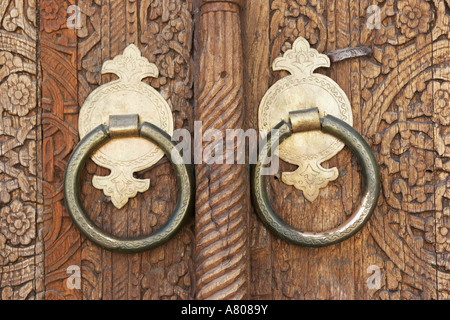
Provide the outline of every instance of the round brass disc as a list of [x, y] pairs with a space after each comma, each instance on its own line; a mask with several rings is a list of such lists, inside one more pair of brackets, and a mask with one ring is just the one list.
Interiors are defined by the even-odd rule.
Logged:
[[[317, 107], [321, 116], [328, 114], [344, 121], [350, 125], [353, 124], [351, 105], [342, 89], [330, 78], [317, 74], [311, 76], [302, 78], [297, 78], [291, 75], [280, 80], [269, 89], [261, 102], [259, 110], [259, 126], [262, 135], [266, 135], [272, 128], [282, 120], [289, 121], [289, 112], [299, 110]], [[290, 163], [297, 164], [299, 160], [306, 160], [317, 159], [318, 163], [329, 159], [336, 154], [344, 147], [343, 143], [334, 137], [317, 130], [299, 133], [295, 133], [281, 144], [280, 143], [279, 154], [280, 158]]]
[[[147, 122], [154, 124], [172, 136], [173, 130], [173, 122], [171, 109], [168, 104], [158, 92], [149, 86], [140, 82], [133, 84], [133, 86], [119, 82], [107, 84], [92, 93], [85, 102], [80, 112], [79, 125], [79, 132], [81, 138], [100, 124], [108, 125], [109, 115], [139, 114], [139, 119], [140, 123]], [[134, 171], [138, 171], [150, 167], [161, 159], [164, 155], [163, 151], [150, 141], [137, 137], [130, 137], [111, 140], [93, 154], [92, 158], [98, 165], [110, 168], [120, 166], [133, 167]]]

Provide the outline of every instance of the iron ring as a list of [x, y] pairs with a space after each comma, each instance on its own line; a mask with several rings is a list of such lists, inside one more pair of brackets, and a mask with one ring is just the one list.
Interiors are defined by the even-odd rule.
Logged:
[[[304, 232], [296, 229], [282, 221], [271, 205], [268, 194], [267, 185], [267, 176], [261, 175], [261, 170], [270, 163], [271, 151], [275, 143], [280, 143], [294, 133], [291, 122], [282, 121], [276, 125], [263, 141], [260, 150], [266, 150], [258, 153], [258, 161], [251, 169], [252, 199], [257, 213], [266, 226], [276, 235], [289, 242], [300, 246], [313, 247], [322, 247], [340, 242], [352, 236], [359, 231], [370, 218], [377, 204], [380, 191], [380, 174], [377, 162], [369, 146], [362, 136], [353, 128], [343, 121], [330, 115], [320, 118], [320, 128], [322, 132], [329, 134], [343, 141], [356, 155], [362, 167], [362, 172], [364, 183], [361, 202], [357, 209], [348, 220], [341, 225], [325, 232]], [[296, 131], [309, 131], [314, 129], [308, 127], [308, 123], [306, 121], [303, 128], [296, 127]], [[278, 130], [278, 141], [272, 138], [273, 129]]]
[[88, 216], [85, 212], [80, 199], [80, 187], [81, 173], [86, 161], [92, 153], [111, 139], [108, 125], [100, 125], [83, 137], [75, 149], [68, 163], [64, 179], [64, 195], [66, 207], [71, 218], [78, 229], [91, 241], [108, 250], [129, 253], [139, 252], [157, 247], [171, 239], [181, 228], [188, 215], [192, 211], [194, 204], [194, 182], [191, 166], [183, 163], [182, 156], [168, 134], [156, 126], [145, 121], [139, 127], [139, 135], [159, 146], [171, 160], [174, 166], [177, 177], [178, 194], [176, 207], [170, 218], [161, 228], [149, 235], [130, 239], [117, 237], [106, 232], [98, 227]]

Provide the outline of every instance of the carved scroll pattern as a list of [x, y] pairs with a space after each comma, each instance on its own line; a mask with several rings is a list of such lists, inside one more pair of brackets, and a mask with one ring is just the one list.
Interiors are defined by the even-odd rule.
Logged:
[[363, 29], [361, 33], [364, 44], [370, 44], [374, 50], [374, 60], [362, 62], [363, 129], [366, 135], [377, 149], [382, 173], [384, 200], [373, 222], [371, 234], [380, 251], [385, 253], [388, 259], [378, 260], [386, 272], [385, 284], [381, 289], [370, 294], [381, 299], [417, 298], [426, 299], [448, 299], [450, 293], [449, 216], [450, 212], [448, 187], [450, 183], [449, 150], [449, 93], [450, 83], [448, 61], [450, 51], [448, 1], [399, 1], [394, 3], [386, 2], [381, 8], [381, 28], [373, 30]]
[[[164, 246], [145, 253], [129, 255], [112, 253], [101, 249], [83, 238], [72, 224], [63, 207], [61, 185], [66, 162], [78, 140], [77, 125], [79, 108], [89, 93], [99, 85], [112, 79], [112, 75], [101, 75], [100, 70], [102, 63], [122, 53], [127, 44], [134, 43], [146, 58], [157, 65], [161, 75], [156, 79], [145, 79], [162, 94], [169, 103], [175, 119], [175, 129], [184, 127], [189, 129], [193, 121], [191, 104], [192, 90], [192, 1], [170, 0], [122, 0], [118, 1], [80, 0], [75, 3], [61, 0], [41, 0], [41, 11], [45, 9], [49, 12], [54, 3], [65, 10], [74, 3], [79, 6], [81, 22], [78, 29], [69, 29], [66, 24], [67, 15], [60, 21], [57, 10], [52, 21], [40, 20], [44, 40], [41, 46], [44, 75], [43, 104], [44, 139], [47, 143], [44, 149], [44, 169], [46, 192], [44, 196], [46, 204], [45, 218], [46, 272], [45, 276], [46, 286], [45, 299], [185, 299], [193, 297], [192, 232], [189, 223], [177, 236]], [[139, 178], [150, 178], [152, 182], [149, 191], [133, 199], [121, 210], [115, 209], [106, 197], [91, 185], [93, 175], [106, 175], [105, 170], [88, 161], [82, 180], [82, 200], [92, 219], [105, 230], [119, 236], [133, 237], [151, 233], [166, 222], [176, 203], [176, 177], [167, 160], [161, 160], [154, 168], [138, 173]], [[66, 281], [68, 277], [66, 270], [69, 265], [81, 266], [81, 290], [68, 290]]]
[[[339, 247], [342, 255], [353, 251], [363, 253], [366, 258], [355, 260], [360, 264], [362, 279], [355, 281], [357, 297], [384, 299], [417, 298], [422, 299], [448, 299], [450, 290], [449, 219], [449, 134], [449, 69], [448, 65], [450, 28], [449, 1], [404, 0], [379, 2], [380, 27], [376, 28], [367, 23], [370, 1], [333, 1], [275, 0], [271, 2], [270, 39], [270, 62], [289, 48], [292, 41], [298, 34], [305, 37], [321, 52], [353, 46], [365, 45], [373, 48], [374, 56], [335, 65], [338, 70], [348, 70], [348, 76], [344, 72], [335, 74], [350, 97], [356, 120], [355, 126], [371, 144], [377, 156], [382, 171], [383, 193], [379, 206], [367, 229], [352, 241]], [[276, 284], [283, 283], [280, 296], [286, 298], [312, 297], [319, 293], [308, 292], [309, 284], [299, 291], [295, 285], [289, 284], [295, 268], [288, 262], [280, 267], [282, 274]], [[381, 289], [370, 290], [356, 282], [364, 283], [366, 270], [371, 264], [381, 268], [382, 276]], [[273, 184], [275, 206], [284, 206], [280, 200], [287, 192]], [[315, 297], [332, 297], [335, 291], [330, 289]], [[345, 288], [335, 292], [337, 297], [348, 295]], [[282, 244], [274, 243], [276, 250], [289, 250]], [[308, 273], [309, 283], [314, 283], [315, 276]], [[333, 261], [333, 255], [328, 254], [327, 261]], [[358, 280], [358, 272], [349, 278]], [[342, 182], [343, 191], [348, 182]], [[358, 199], [357, 191], [352, 197]], [[323, 25], [327, 26], [325, 33]]]
[[43, 165], [42, 169], [44, 206], [42, 231], [44, 243], [45, 272], [44, 276], [45, 288], [42, 299], [81, 299], [81, 292], [77, 290], [70, 290], [65, 283], [68, 277], [67, 268], [72, 265], [81, 267], [80, 235], [68, 216], [63, 204], [62, 186], [66, 163], [73, 149], [78, 141], [77, 122], [78, 105], [77, 92], [76, 51], [76, 30], [67, 28], [66, 24], [67, 14], [67, 8], [71, 5], [75, 5], [76, 1], [52, 1], [40, 0], [41, 15], [40, 24], [40, 45], [42, 73], [42, 90], [41, 107], [43, 134], [43, 144], [42, 149]]
[[41, 163], [37, 161], [41, 140], [39, 132], [40, 127], [37, 106], [37, 73], [36, 48], [37, 44], [36, 19], [36, 3], [32, 1], [2, 1], [0, 5], [0, 300], [34, 299], [43, 291], [42, 273], [43, 267], [42, 240], [38, 230], [41, 226], [42, 199], [39, 195], [41, 187], [39, 172]]

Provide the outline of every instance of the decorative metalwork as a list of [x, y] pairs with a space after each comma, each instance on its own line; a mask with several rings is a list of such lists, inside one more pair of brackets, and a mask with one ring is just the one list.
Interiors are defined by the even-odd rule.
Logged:
[[[300, 36], [294, 43], [291, 49], [286, 51], [283, 57], [275, 59], [273, 63], [273, 71], [286, 70], [292, 74], [283, 78], [274, 84], [266, 93], [259, 106], [259, 128], [262, 135], [266, 135], [274, 126], [282, 120], [288, 121], [290, 111], [318, 107], [321, 115], [330, 114], [340, 119], [351, 125], [353, 124], [351, 105], [343, 90], [331, 79], [321, 74], [313, 73], [318, 67], [330, 67], [330, 58], [309, 47], [309, 42]], [[326, 187], [329, 182], [338, 178], [338, 168], [322, 168], [321, 163], [333, 157], [344, 147], [343, 143], [334, 137], [325, 134], [319, 130], [311, 130], [307, 132], [295, 133], [281, 144], [279, 148], [279, 157], [285, 161], [300, 166], [293, 172], [282, 172], [282, 182], [303, 191], [305, 198], [312, 202], [317, 198], [320, 188]]]
[[[252, 196], [257, 213], [266, 225], [278, 236], [296, 245], [318, 247], [330, 245], [345, 240], [359, 231], [371, 216], [376, 206], [380, 192], [380, 176], [378, 164], [368, 144], [360, 134], [345, 122], [331, 115], [319, 118], [319, 110], [315, 108], [310, 110], [304, 110], [309, 114], [314, 111], [321, 124], [321, 131], [341, 140], [355, 153], [362, 167], [362, 173], [365, 182], [360, 205], [350, 218], [342, 225], [326, 232], [316, 233], [297, 230], [282, 221], [271, 205], [268, 195], [266, 177], [261, 174], [264, 164], [270, 163], [270, 151], [273, 145], [278, 142], [268, 134], [260, 149], [269, 151], [259, 153], [257, 164], [252, 166]], [[295, 133], [313, 130], [315, 126], [310, 126], [311, 121], [300, 122], [294, 113], [290, 113], [291, 117], [288, 123], [282, 119], [273, 129], [279, 131], [279, 141], [280, 145]]]
[[[178, 179], [178, 194], [177, 205], [171, 217], [163, 227], [150, 235], [132, 239], [119, 238], [102, 230], [88, 217], [83, 208], [80, 199], [80, 181], [82, 169], [89, 156], [107, 143], [114, 140], [111, 136], [111, 132], [128, 137], [133, 135], [134, 130], [130, 130], [132, 117], [128, 117], [128, 119], [110, 122], [119, 123], [118, 127], [110, 128], [102, 124], [98, 126], [84, 136], [77, 146], [72, 155], [67, 166], [64, 182], [64, 196], [67, 209], [73, 221], [78, 228], [89, 240], [106, 249], [120, 252], [131, 253], [147, 250], [158, 246], [166, 242], [178, 232], [189, 213], [193, 209], [194, 199], [194, 182], [191, 166], [183, 163], [183, 158], [168, 134], [153, 124], [145, 122], [139, 126], [139, 136], [153, 143], [165, 153], [173, 163]], [[137, 118], [134, 118], [138, 127]]]
[[[149, 62], [146, 58], [141, 56], [139, 49], [134, 45], [129, 45], [122, 55], [117, 56], [112, 60], [105, 62], [102, 67], [102, 73], [114, 73], [120, 78], [99, 87], [88, 96], [80, 111], [79, 122], [79, 133], [81, 139], [100, 124], [106, 125], [109, 115], [115, 115], [138, 114], [140, 121], [152, 123], [172, 136], [173, 131], [173, 121], [172, 112], [167, 102], [155, 89], [140, 81], [147, 77], [158, 77], [158, 70], [155, 64]], [[117, 208], [121, 208], [127, 203], [129, 198], [136, 196], [137, 192], [145, 192], [150, 186], [150, 179], [138, 179], [134, 177], [133, 173], [150, 167], [160, 160], [164, 154], [155, 144], [138, 137], [124, 137], [110, 141], [92, 154], [92, 160], [97, 164], [112, 170], [109, 176], [94, 176], [93, 185], [98, 189], [102, 189], [106, 195], [111, 197], [111, 201]]]

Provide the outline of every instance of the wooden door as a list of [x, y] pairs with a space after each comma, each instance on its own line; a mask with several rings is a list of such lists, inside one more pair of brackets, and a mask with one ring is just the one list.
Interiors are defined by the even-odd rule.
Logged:
[[[323, 53], [350, 47], [367, 46], [373, 50], [373, 55], [332, 63], [331, 68], [321, 71], [336, 81], [346, 93], [351, 103], [354, 119], [354, 126], [369, 143], [381, 169], [382, 191], [377, 208], [367, 225], [355, 236], [339, 244], [317, 249], [299, 248], [278, 239], [269, 233], [252, 214], [250, 221], [250, 294], [252, 298], [287, 299], [448, 299], [450, 281], [449, 266], [449, 169], [447, 164], [449, 153], [448, 139], [449, 127], [449, 46], [448, 1], [408, 1], [404, 0], [380, 2], [362, 1], [329, 1], [273, 0], [273, 1], [246, 1], [245, 19], [247, 122], [249, 127], [257, 127], [257, 107], [265, 91], [284, 74], [270, 71], [272, 61], [286, 51], [298, 35], [305, 37], [315, 49]], [[355, 156], [346, 148], [328, 162], [330, 167], [338, 166], [339, 178], [323, 189], [315, 202], [309, 203], [299, 191], [275, 179], [271, 180], [269, 189], [274, 207], [286, 221], [299, 228], [314, 231], [323, 231], [339, 225], [350, 215], [360, 199], [361, 173]], [[282, 163], [280, 170], [293, 171], [292, 165]]]
[[[405, 0], [379, 2], [340, 0], [327, 1], [313, 0], [3, 0], [0, 4], [0, 299], [370, 299], [448, 299], [450, 290], [449, 127], [449, 1]], [[64, 205], [62, 183], [67, 162], [78, 141], [78, 112], [89, 93], [115, 76], [100, 74], [102, 63], [122, 53], [126, 46], [134, 43], [144, 56], [159, 67], [159, 78], [144, 80], [162, 94], [172, 109], [175, 129], [186, 128], [194, 135], [194, 121], [201, 121], [203, 129], [258, 129], [258, 106], [266, 90], [285, 74], [271, 71], [272, 61], [283, 54], [298, 36], [304, 37], [321, 53], [362, 45], [371, 48], [374, 54], [333, 63], [330, 69], [319, 70], [339, 83], [352, 104], [354, 127], [369, 143], [381, 168], [382, 191], [375, 214], [358, 234], [342, 243], [323, 248], [300, 248], [277, 238], [263, 226], [251, 206], [248, 164], [195, 164], [196, 208], [181, 231], [165, 245], [140, 254], [121, 254], [104, 250], [84, 238], [74, 226]], [[119, 236], [135, 237], [153, 232], [165, 223], [176, 204], [176, 176], [170, 162], [165, 158], [137, 176], [151, 179], [150, 189], [134, 198], [119, 211], [101, 191], [92, 187], [92, 175], [105, 175], [108, 171], [89, 161], [84, 169], [81, 190], [83, 203], [91, 218], [103, 229]], [[357, 160], [346, 147], [327, 164], [339, 168], [339, 178], [327, 186], [313, 203], [305, 200], [301, 192], [271, 177], [269, 191], [274, 208], [295, 227], [319, 231], [341, 224], [358, 204], [362, 180]], [[211, 149], [211, 140], [197, 145], [202, 151]], [[280, 170], [292, 170], [293, 166], [282, 162]]]
[[[191, 218], [181, 232], [168, 244], [149, 252], [134, 255], [118, 254], [103, 250], [83, 238], [72, 223], [64, 206], [62, 184], [67, 161], [79, 139], [77, 127], [79, 109], [90, 92], [103, 83], [110, 81], [114, 76], [100, 74], [102, 63], [122, 53], [128, 43], [137, 45], [145, 57], [158, 66], [160, 77], [147, 81], [168, 100], [172, 109], [176, 128], [191, 128], [193, 120], [193, 109], [191, 100], [193, 95], [193, 0], [153, 1], [79, 1], [73, 0], [1, 1], [0, 14], [2, 21], [2, 99], [8, 99], [14, 110], [2, 109], [2, 165], [0, 170], [2, 187], [2, 223], [9, 212], [23, 211], [32, 227], [20, 238], [2, 232], [2, 298], [74, 299], [186, 299], [193, 296], [194, 274], [192, 258], [194, 236]], [[89, 161], [83, 174], [81, 191], [84, 205], [94, 221], [105, 230], [119, 236], [136, 236], [150, 233], [164, 224], [176, 203], [176, 177], [169, 161], [163, 160], [149, 170], [138, 174], [151, 180], [150, 190], [137, 196], [121, 210], [117, 210], [104, 195], [91, 185], [93, 174], [103, 175], [108, 172]], [[13, 101], [9, 93], [19, 89], [27, 93], [27, 101]], [[72, 276], [74, 281], [68, 286], [67, 279]]]

